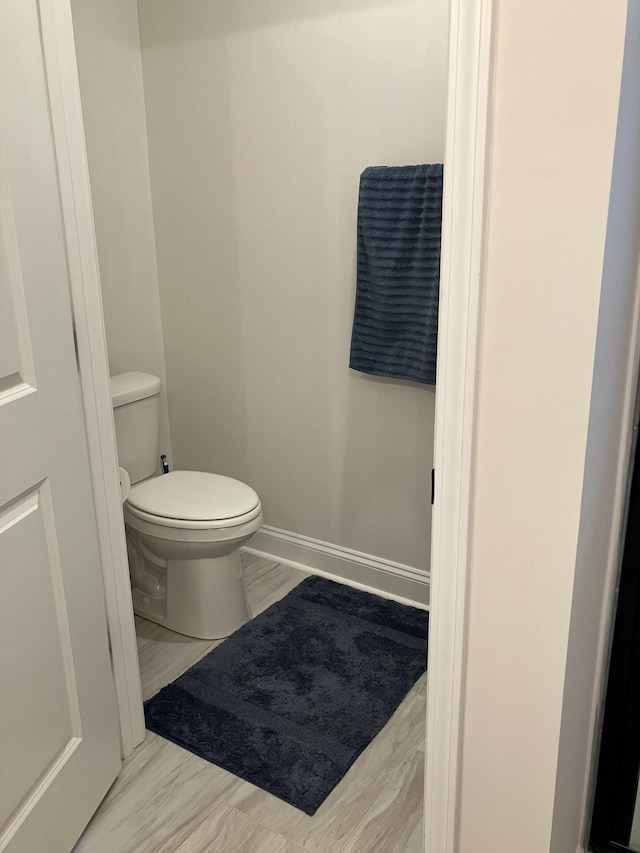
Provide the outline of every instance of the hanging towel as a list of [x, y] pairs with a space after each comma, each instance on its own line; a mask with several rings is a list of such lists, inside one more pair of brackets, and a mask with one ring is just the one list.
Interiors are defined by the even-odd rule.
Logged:
[[369, 167], [361, 174], [358, 213], [358, 257], [356, 299], [349, 366], [357, 371], [435, 385], [436, 362], [443, 175], [443, 164], [395, 167]]

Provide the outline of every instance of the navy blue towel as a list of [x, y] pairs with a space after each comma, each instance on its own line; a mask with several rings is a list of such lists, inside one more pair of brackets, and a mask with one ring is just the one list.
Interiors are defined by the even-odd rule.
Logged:
[[369, 167], [361, 174], [358, 213], [358, 261], [356, 299], [351, 347], [350, 367], [361, 372], [435, 385], [436, 364], [442, 204], [443, 164], [395, 167]]

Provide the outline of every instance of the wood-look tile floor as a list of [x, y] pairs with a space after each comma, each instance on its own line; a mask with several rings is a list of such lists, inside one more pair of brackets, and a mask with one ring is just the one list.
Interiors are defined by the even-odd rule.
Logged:
[[[422, 853], [422, 815], [426, 682], [425, 676], [413, 688], [387, 724], [344, 777], [312, 818], [247, 782], [148, 731], [146, 739], [123, 764], [122, 770], [76, 847], [73, 853], [298, 853], [302, 850], [318, 853]], [[177, 677], [219, 643], [186, 638], [136, 616], [143, 697], [148, 698]], [[249, 555], [243, 555], [246, 589], [252, 615], [256, 615], [282, 597], [308, 575], [303, 572]]]

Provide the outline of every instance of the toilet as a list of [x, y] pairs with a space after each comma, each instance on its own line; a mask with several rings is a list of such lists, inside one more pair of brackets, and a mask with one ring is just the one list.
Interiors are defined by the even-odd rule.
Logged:
[[119, 465], [126, 471], [131, 482], [131, 489], [123, 505], [134, 612], [172, 630], [195, 638], [218, 639], [230, 635], [250, 618], [243, 585], [239, 548], [257, 532], [263, 521], [260, 499], [251, 487], [235, 479], [212, 473], [179, 470], [157, 475], [159, 464], [159, 412], [160, 378], [145, 373], [129, 372], [110, 377]]

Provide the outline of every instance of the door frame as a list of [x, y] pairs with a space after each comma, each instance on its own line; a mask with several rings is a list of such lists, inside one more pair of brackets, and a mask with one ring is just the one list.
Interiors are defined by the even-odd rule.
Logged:
[[[481, 315], [481, 279], [485, 217], [485, 181], [493, 0], [450, 0], [449, 67], [442, 246], [442, 260], [435, 432], [436, 495], [433, 513], [430, 651], [425, 808], [425, 846], [432, 853], [454, 853], [456, 840], [462, 699], [466, 626], [467, 571], [477, 378], [477, 348]], [[137, 650], [118, 477], [108, 365], [87, 158], [69, 0], [40, 0], [44, 51], [50, 90], [52, 121], [56, 145], [71, 283], [71, 294], [101, 550], [114, 678], [120, 716], [122, 753], [125, 758], [145, 737]]]
[[118, 473], [108, 363], [91, 195], [74, 40], [70, 0], [39, 0], [42, 38], [58, 171], [69, 271], [73, 320], [87, 434], [104, 583], [111, 658], [119, 714], [122, 758], [128, 756], [145, 738], [143, 706]]
[[467, 624], [467, 595], [477, 389], [479, 381], [477, 357], [482, 318], [482, 278], [486, 211], [485, 182], [487, 157], [493, 15], [493, 0], [451, 0], [443, 213], [434, 450], [435, 490], [432, 524], [431, 577], [424, 826], [426, 853], [454, 853], [457, 849], [462, 712]]

